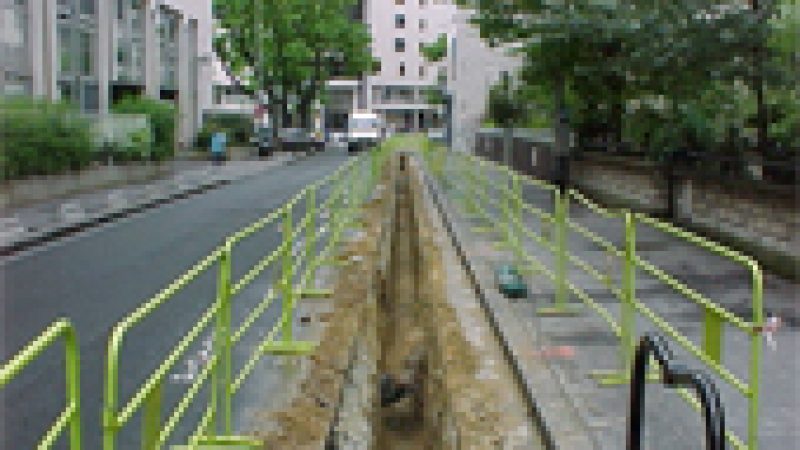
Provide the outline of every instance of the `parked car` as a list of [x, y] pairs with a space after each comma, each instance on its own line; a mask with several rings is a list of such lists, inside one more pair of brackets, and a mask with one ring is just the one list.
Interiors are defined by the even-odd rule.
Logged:
[[282, 128], [278, 133], [279, 139], [281, 139], [284, 151], [295, 152], [316, 151], [323, 151], [325, 143], [320, 134], [301, 128]]
[[274, 150], [272, 132], [272, 128], [263, 124], [262, 126], [256, 126], [251, 141], [253, 145], [257, 147], [259, 156], [261, 157], [270, 156]]
[[[281, 141], [283, 151], [295, 152], [316, 151], [322, 151], [325, 147], [325, 142], [321, 134], [301, 128], [281, 128], [278, 132], [278, 137]], [[252, 141], [253, 145], [257, 147], [259, 156], [268, 156], [272, 154], [276, 148], [273, 136], [273, 129], [268, 125], [261, 124], [255, 126], [255, 131]]]

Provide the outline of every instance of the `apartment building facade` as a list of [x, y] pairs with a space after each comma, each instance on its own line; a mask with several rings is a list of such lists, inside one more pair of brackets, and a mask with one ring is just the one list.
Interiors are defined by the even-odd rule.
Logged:
[[0, 0], [0, 60], [3, 66], [0, 81], [0, 95], [30, 95], [55, 101], [61, 100], [73, 102], [85, 113], [105, 116], [116, 101], [129, 94], [141, 94], [153, 98], [175, 102], [179, 116], [177, 133], [180, 143], [189, 145], [202, 122], [202, 111], [211, 104], [211, 51], [212, 21], [211, 0]]
[[[448, 127], [453, 148], [470, 149], [474, 140], [474, 131], [479, 128], [485, 115], [489, 90], [500, 78], [502, 72], [514, 73], [521, 66], [521, 59], [508, 53], [506, 48], [489, 48], [481, 38], [479, 31], [469, 21], [475, 10], [458, 8], [451, 0], [367, 0], [364, 5], [363, 15], [373, 35], [372, 53], [380, 62], [380, 71], [367, 77], [359, 84], [360, 106], [381, 112], [390, 126], [399, 132], [442, 131]], [[442, 37], [447, 45], [447, 56], [440, 62], [427, 61], [422, 52], [422, 46], [435, 42]], [[430, 102], [430, 90], [441, 92], [447, 97], [449, 106]], [[348, 98], [343, 98], [339, 103], [346, 104]], [[353, 105], [358, 104], [354, 96]]]
[[372, 53], [380, 62], [380, 71], [365, 78], [364, 93], [368, 107], [383, 113], [388, 125], [401, 132], [408, 131], [414, 132], [442, 128], [444, 111], [442, 105], [429, 103], [429, 91], [439, 89], [446, 78], [448, 61], [436, 62], [427, 61], [422, 52], [422, 46], [436, 42], [442, 35], [449, 41], [454, 36], [455, 30], [454, 18], [459, 9], [449, 0], [372, 0], [367, 2], [365, 16], [373, 34]]

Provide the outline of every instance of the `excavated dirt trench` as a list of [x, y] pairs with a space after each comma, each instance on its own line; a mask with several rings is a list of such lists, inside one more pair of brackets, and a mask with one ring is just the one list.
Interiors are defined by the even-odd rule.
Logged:
[[363, 229], [344, 247], [342, 258], [351, 262], [340, 269], [334, 288], [333, 312], [328, 315], [317, 352], [309, 358], [310, 368], [289, 408], [269, 415], [261, 420], [265, 448], [303, 449], [307, 448], [402, 449], [541, 449], [541, 439], [512, 371], [460, 265], [455, 259], [419, 179], [419, 170], [408, 154], [399, 153], [386, 165], [381, 186], [363, 213]]
[[382, 283], [378, 304], [380, 357], [378, 367], [380, 375], [379, 394], [382, 404], [378, 414], [376, 426], [377, 448], [392, 450], [439, 448], [432, 445], [435, 432], [424, 417], [425, 383], [427, 376], [427, 362], [425, 318], [425, 303], [421, 301], [421, 281], [425, 276], [420, 260], [420, 249], [416, 234], [418, 226], [414, 212], [414, 204], [409, 184], [407, 158], [402, 158], [399, 162], [394, 179], [394, 214], [387, 282]]

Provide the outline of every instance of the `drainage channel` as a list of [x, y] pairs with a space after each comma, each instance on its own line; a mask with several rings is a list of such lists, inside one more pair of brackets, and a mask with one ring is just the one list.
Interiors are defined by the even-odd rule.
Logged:
[[424, 417], [427, 358], [423, 315], [424, 311], [420, 296], [420, 278], [425, 276], [421, 271], [419, 248], [416, 236], [417, 225], [413, 208], [414, 204], [410, 191], [406, 157], [402, 155], [394, 182], [394, 217], [391, 238], [388, 282], [384, 284], [385, 292], [379, 292], [378, 313], [378, 333], [381, 358], [378, 362], [380, 407], [375, 428], [377, 448], [390, 450], [423, 449], [433, 433]]
[[[294, 407], [285, 411], [276, 431], [268, 433], [267, 448], [379, 449], [383, 450], [496, 449], [544, 449], [535, 420], [529, 414], [529, 406], [499, 342], [449, 241], [408, 154], [395, 154], [385, 169], [379, 198], [364, 212], [364, 242], [353, 247], [359, 254], [358, 262], [341, 270], [334, 292], [334, 310], [317, 354], [311, 357], [313, 367]], [[319, 400], [324, 396], [333, 402]]]

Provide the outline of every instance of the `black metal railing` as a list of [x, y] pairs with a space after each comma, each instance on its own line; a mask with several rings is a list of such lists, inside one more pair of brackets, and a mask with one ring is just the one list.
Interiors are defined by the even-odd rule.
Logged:
[[690, 369], [684, 365], [675, 363], [665, 338], [657, 334], [647, 334], [642, 337], [637, 347], [632, 371], [627, 450], [640, 450], [642, 446], [642, 431], [644, 423], [645, 388], [647, 380], [648, 364], [652, 356], [661, 368], [662, 382], [667, 388], [690, 388], [694, 390], [701, 404], [701, 411], [705, 422], [706, 450], [725, 450], [725, 437], [724, 412], [719, 393], [712, 379], [702, 372]]

